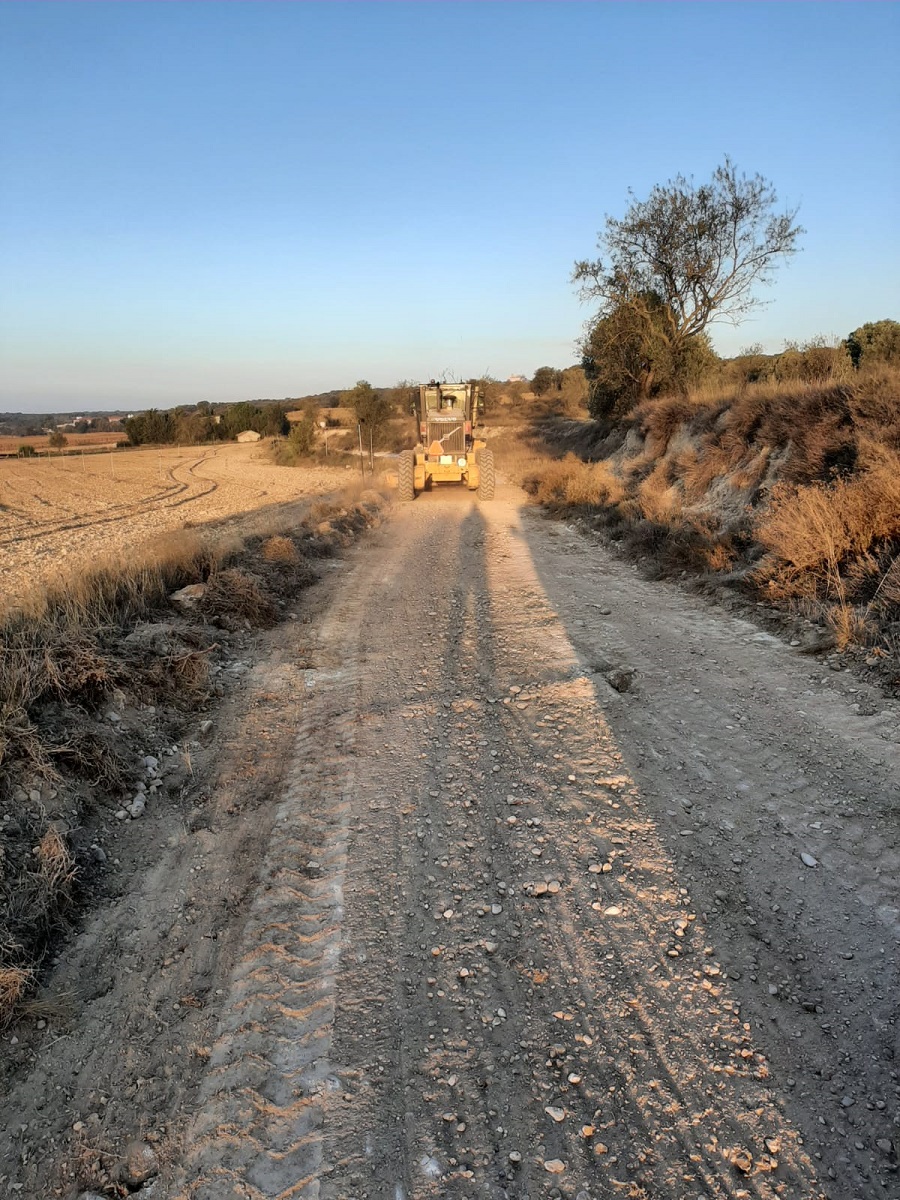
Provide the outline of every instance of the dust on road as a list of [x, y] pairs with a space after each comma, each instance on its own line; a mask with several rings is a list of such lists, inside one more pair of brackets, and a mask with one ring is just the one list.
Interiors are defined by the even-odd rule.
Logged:
[[[141, 1124], [180, 1124], [185, 1137], [152, 1194], [198, 1200], [229, 1198], [619, 1197], [685, 1200], [702, 1197], [885, 1198], [897, 1196], [896, 948], [898, 935], [896, 706], [883, 702], [866, 718], [848, 684], [739, 621], [661, 584], [650, 584], [580, 534], [547, 521], [511, 488], [481, 508], [464, 491], [449, 488], [395, 509], [393, 516], [319, 591], [325, 619], [279, 632], [279, 655], [253, 669], [249, 696], [268, 697], [284, 758], [267, 797], [258, 878], [229, 925], [230, 948], [209, 972], [205, 1064], [195, 1086], [144, 1113]], [[222, 809], [202, 838], [213, 888], [229, 845]], [[191, 858], [185, 852], [171, 864], [170, 888]], [[160, 1062], [175, 1034], [158, 1029]], [[252, 772], [229, 788], [253, 792]]]

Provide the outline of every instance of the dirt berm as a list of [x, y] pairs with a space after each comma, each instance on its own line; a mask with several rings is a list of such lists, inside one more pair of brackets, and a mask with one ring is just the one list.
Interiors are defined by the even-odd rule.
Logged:
[[437, 491], [401, 507], [304, 597], [300, 617], [267, 634], [191, 769], [208, 784], [179, 828], [149, 815], [128, 831], [141, 850], [120, 893], [94, 912], [62, 951], [45, 989], [67, 1005], [9, 1030], [2, 1170], [9, 1195], [151, 1195], [157, 1200], [570, 1197], [695, 1200], [701, 1197], [878, 1200], [898, 1197], [898, 706], [737, 618], [636, 573], [582, 534], [546, 520], [509, 487], [481, 508], [462, 490]]

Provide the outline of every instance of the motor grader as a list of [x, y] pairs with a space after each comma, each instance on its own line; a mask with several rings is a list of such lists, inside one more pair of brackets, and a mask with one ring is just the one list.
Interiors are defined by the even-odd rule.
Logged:
[[412, 501], [418, 493], [438, 483], [462, 483], [485, 501], [493, 499], [495, 487], [494, 455], [479, 432], [483, 394], [477, 382], [451, 383], [433, 381], [419, 387], [416, 409], [419, 425], [419, 441], [415, 448], [401, 453], [398, 466], [398, 493], [400, 501]]

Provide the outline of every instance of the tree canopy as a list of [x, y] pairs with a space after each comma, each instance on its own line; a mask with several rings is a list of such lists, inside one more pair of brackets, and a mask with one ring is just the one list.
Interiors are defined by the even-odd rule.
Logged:
[[391, 413], [391, 401], [384, 389], [375, 389], [367, 380], [359, 380], [354, 387], [344, 394], [344, 404], [353, 409], [358, 422], [373, 429], [377, 429]]
[[859, 368], [877, 363], [900, 364], [900, 323], [889, 318], [875, 322], [868, 322], [850, 333], [846, 342], [847, 351], [855, 368]]
[[666, 337], [660, 306], [648, 306], [649, 320], [636, 314], [629, 306], [623, 305], [592, 323], [582, 341], [582, 363], [588, 384], [588, 407], [594, 418], [619, 417], [628, 412], [638, 400], [667, 391], [681, 390], [701, 380], [716, 368], [719, 361], [705, 333], [697, 334], [674, 347]]
[[738, 323], [760, 300], [755, 294], [756, 285], [770, 284], [777, 264], [796, 252], [803, 230], [795, 221], [797, 210], [773, 212], [778, 198], [771, 184], [758, 174], [749, 179], [726, 157], [708, 183], [698, 185], [681, 175], [663, 185], [655, 185], [646, 201], [634, 198], [623, 219], [606, 216], [605, 229], [597, 243], [605, 258], [576, 262], [573, 277], [584, 300], [600, 300], [600, 316], [609, 316], [619, 308], [627, 307], [638, 320], [653, 326], [674, 349], [717, 319]]
[[[803, 229], [796, 223], [796, 209], [775, 213], [777, 196], [771, 184], [758, 174], [749, 179], [726, 157], [709, 182], [699, 185], [681, 175], [663, 185], [655, 185], [646, 201], [633, 197], [623, 219], [606, 216], [605, 230], [597, 240], [604, 257], [576, 262], [573, 275], [583, 301], [599, 301], [599, 310], [588, 328], [583, 344], [585, 367], [590, 379], [605, 371], [614, 390], [620, 397], [650, 395], [666, 380], [679, 384], [691, 374], [691, 366], [711, 351], [707, 341], [698, 341], [713, 320], [739, 321], [760, 302], [755, 288], [771, 282], [777, 265], [796, 252]], [[611, 353], [619, 365], [607, 368], [600, 359]]]
[[553, 388], [560, 389], [562, 385], [562, 371], [548, 366], [543, 366], [536, 369], [531, 385], [533, 393], [537, 396], [542, 396], [548, 393]]

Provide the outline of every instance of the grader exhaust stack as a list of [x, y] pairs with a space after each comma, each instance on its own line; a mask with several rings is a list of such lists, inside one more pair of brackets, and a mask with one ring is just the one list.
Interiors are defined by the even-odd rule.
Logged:
[[398, 469], [399, 500], [412, 501], [417, 493], [437, 483], [460, 483], [477, 493], [480, 500], [493, 500], [495, 485], [494, 455], [479, 432], [482, 392], [475, 380], [464, 383], [431, 383], [420, 386], [418, 399], [419, 441], [415, 449], [401, 453]]

